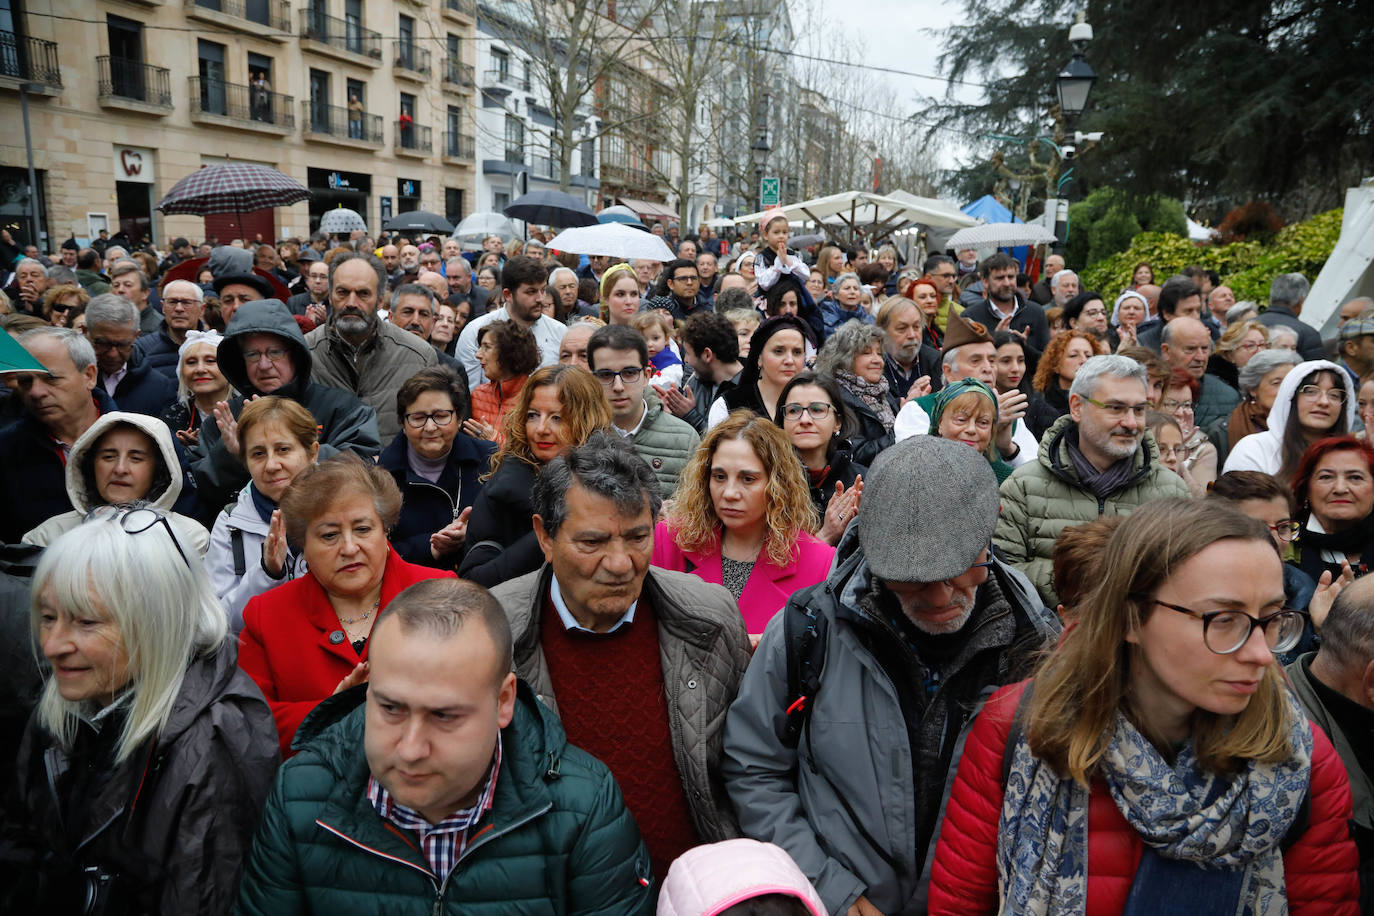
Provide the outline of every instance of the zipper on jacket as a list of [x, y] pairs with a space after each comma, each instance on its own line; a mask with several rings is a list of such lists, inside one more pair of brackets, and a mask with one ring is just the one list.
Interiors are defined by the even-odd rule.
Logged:
[[435, 489], [442, 493], [446, 499], [450, 504], [452, 516], [455, 520], [461, 512], [458, 508], [458, 504], [461, 498], [461, 481], [459, 484], [459, 491], [458, 498], [451, 497], [446, 490], [436, 484], [425, 481], [424, 483], [408, 483], [409, 486], [423, 486]]

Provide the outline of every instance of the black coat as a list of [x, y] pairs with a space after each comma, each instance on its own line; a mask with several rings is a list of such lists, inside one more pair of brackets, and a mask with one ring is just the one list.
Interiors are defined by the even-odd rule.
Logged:
[[[1013, 330], [1026, 333], [1025, 346], [1028, 369], [1032, 373], [1040, 355], [1050, 342], [1049, 326], [1042, 306], [1034, 302], [1027, 302], [1018, 291], [1015, 295], [1019, 307], [1008, 325]], [[994, 332], [999, 320], [992, 311], [988, 301], [985, 299], [965, 309], [962, 315], [965, 319], [985, 324], [990, 335]]]
[[[890, 428], [885, 427], [874, 410], [866, 404], [857, 396], [841, 385], [841, 394], [846, 404], [855, 417], [859, 429], [849, 437], [852, 459], [863, 465], [871, 465], [880, 453], [895, 442], [894, 434]], [[897, 399], [889, 392], [887, 399], [894, 418], [899, 409]]]
[[152, 369], [172, 378], [175, 387], [179, 357], [179, 345], [171, 339], [164, 324], [156, 333], [139, 337], [135, 343], [134, 350], [135, 358], [151, 367]]
[[852, 460], [851, 453], [845, 449], [840, 449], [832, 456], [825, 475], [819, 482], [812, 481], [810, 495], [819, 517], [823, 520], [830, 499], [834, 496], [836, 483], [842, 483], [847, 491], [853, 487], [858, 476], [867, 474], [869, 468]]
[[[117, 384], [113, 397], [118, 410], [158, 417], [177, 400], [177, 384], [170, 374], [154, 370], [153, 366], [136, 351], [129, 356], [126, 375]], [[98, 380], [98, 386], [104, 390], [105, 384], [103, 377]]]
[[1048, 395], [1037, 391], [1032, 391], [1027, 407], [1025, 422], [1038, 441], [1046, 431], [1061, 417], [1069, 413], [1068, 392], [1054, 384]]
[[470, 437], [460, 432], [455, 437], [446, 466], [436, 484], [410, 471], [408, 460], [409, 444], [403, 431], [379, 454], [378, 465], [391, 474], [402, 494], [403, 499], [400, 517], [390, 536], [391, 544], [402, 558], [409, 562], [433, 568], [452, 569], [461, 557], [461, 552], [435, 559], [430, 550], [430, 536], [453, 522], [466, 507], [473, 506], [483, 487], [480, 477], [486, 473], [496, 446], [492, 443]]
[[459, 576], [489, 588], [537, 569], [544, 563], [544, 557], [533, 529], [532, 491], [538, 472], [534, 465], [509, 456], [485, 483], [475, 502], [468, 526], [467, 551], [458, 570]]
[[121, 763], [114, 763], [114, 744], [122, 719], [115, 711], [98, 732], [83, 722], [68, 752], [35, 719], [31, 719], [19, 751], [17, 789], [5, 819], [5, 860], [0, 867], [0, 911], [12, 913], [81, 913], [70, 898], [86, 888], [82, 869], [95, 866], [112, 875], [110, 906], [100, 912], [228, 914], [235, 900], [240, 873], [279, 761], [275, 725], [269, 708], [255, 684], [236, 665], [236, 645], [230, 637], [214, 655], [192, 660], [167, 723], [155, 741], [146, 742]]

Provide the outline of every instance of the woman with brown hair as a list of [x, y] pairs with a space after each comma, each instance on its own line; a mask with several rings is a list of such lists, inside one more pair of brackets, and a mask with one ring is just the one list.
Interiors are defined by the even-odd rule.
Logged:
[[972, 728], [952, 791], [932, 869], [930, 914], [1155, 913], [1186, 890], [1189, 913], [1354, 914], [1358, 912], [1357, 852], [1350, 838], [1351, 794], [1343, 765], [1325, 735], [1311, 725], [1287, 687], [1273, 653], [1291, 648], [1303, 633], [1303, 614], [1285, 608], [1281, 563], [1267, 529], [1257, 521], [1206, 500], [1160, 499], [1129, 515], [1108, 541], [1097, 587], [1076, 609], [1076, 621], [1030, 682], [1004, 688], [990, 699]]
[[91, 296], [80, 286], [73, 283], [52, 286], [45, 292], [41, 301], [41, 316], [51, 324], [58, 327], [70, 327], [71, 312], [75, 309], [83, 309], [89, 303]]
[[508, 320], [495, 320], [478, 329], [476, 358], [488, 380], [471, 391], [471, 418], [463, 422], [463, 431], [474, 438], [500, 442], [503, 418], [515, 403], [530, 373], [539, 367], [541, 360], [539, 348], [530, 331]]
[[1039, 440], [1057, 420], [1069, 412], [1068, 394], [1078, 368], [1091, 357], [1108, 353], [1106, 345], [1086, 330], [1070, 329], [1055, 337], [1046, 348], [1039, 360], [1032, 384], [1033, 388], [1026, 418], [1027, 426]]
[[538, 473], [548, 462], [571, 447], [582, 445], [594, 430], [610, 428], [612, 419], [603, 387], [587, 370], [569, 364], [544, 367], [532, 373], [502, 423], [502, 443], [491, 459], [491, 468], [472, 508], [466, 534], [467, 549], [458, 571], [461, 577], [489, 587], [539, 568], [544, 557], [533, 529], [532, 491]]
[[725, 585], [737, 599], [747, 630], [755, 641], [794, 591], [825, 580], [835, 549], [815, 536], [818, 521], [806, 475], [788, 436], [770, 419], [740, 408], [710, 430], [680, 476], [674, 507], [655, 532], [652, 564], [664, 569], [691, 572], [706, 582]]

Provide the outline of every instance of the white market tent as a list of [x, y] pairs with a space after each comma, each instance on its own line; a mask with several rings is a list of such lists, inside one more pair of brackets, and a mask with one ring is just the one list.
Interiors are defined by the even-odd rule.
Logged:
[[1341, 305], [1353, 298], [1364, 296], [1374, 297], [1374, 178], [1367, 178], [1358, 186], [1347, 190], [1342, 221], [1341, 234], [1332, 252], [1315, 281], [1303, 306], [1301, 320], [1325, 332], [1324, 336], [1334, 336]]
[[[898, 191], [889, 196], [869, 192], [851, 191], [786, 205], [780, 207], [790, 220], [810, 220], [841, 242], [851, 246], [858, 243], [860, 237], [873, 241], [914, 224], [932, 227], [964, 228], [977, 225], [977, 221], [961, 212], [951, 204]], [[736, 218], [735, 224], [758, 223], [764, 213], [760, 212]]]

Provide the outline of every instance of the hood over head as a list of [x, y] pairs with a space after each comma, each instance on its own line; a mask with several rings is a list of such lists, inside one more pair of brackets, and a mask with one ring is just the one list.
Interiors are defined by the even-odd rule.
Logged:
[[1297, 364], [1284, 378], [1268, 415], [1267, 428], [1281, 438], [1286, 427], [1297, 389], [1310, 375], [1323, 370], [1332, 372], [1340, 381], [1346, 393], [1344, 407], [1347, 431], [1353, 430], [1356, 416], [1356, 392], [1348, 373], [1336, 364], [1325, 359], [1307, 361]]
[[152, 488], [144, 499], [148, 506], [169, 514], [182, 493], [183, 483], [180, 461], [169, 429], [160, 419], [139, 413], [112, 411], [102, 415], [74, 442], [65, 467], [66, 488], [73, 507], [84, 514], [104, 502], [95, 489], [93, 476], [87, 470], [90, 454], [102, 436], [113, 428], [122, 425], [133, 427], [148, 436], [155, 443], [162, 468], [154, 474]]
[[245, 336], [257, 333], [269, 333], [282, 338], [291, 352], [295, 373], [294, 380], [271, 394], [299, 399], [308, 385], [314, 363], [303, 333], [284, 303], [276, 299], [263, 299], [244, 303], [235, 311], [217, 351], [218, 363], [221, 372], [235, 389], [246, 397], [266, 393], [255, 390], [249, 382], [242, 353], [242, 341]]

